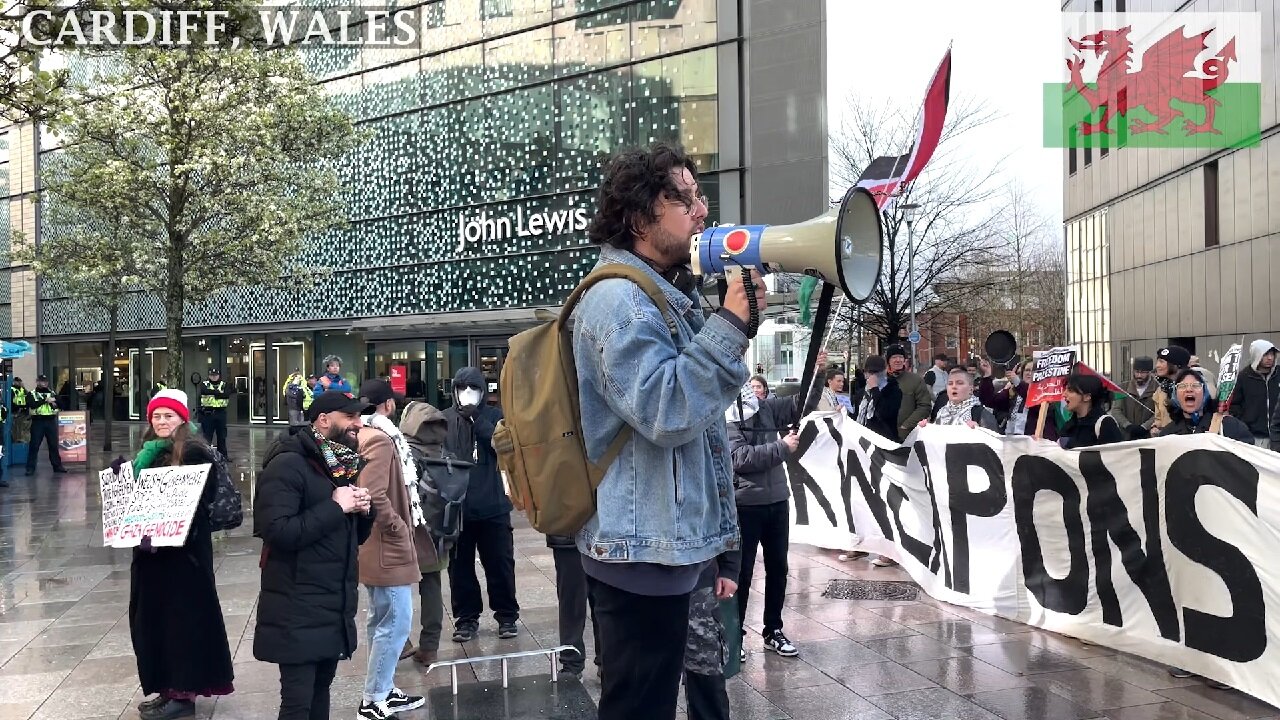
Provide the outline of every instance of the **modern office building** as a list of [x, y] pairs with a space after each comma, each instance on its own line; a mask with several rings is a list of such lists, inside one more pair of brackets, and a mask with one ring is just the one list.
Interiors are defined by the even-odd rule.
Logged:
[[[322, 288], [263, 293], [231, 288], [186, 309], [184, 384], [195, 381], [216, 365], [236, 385], [232, 422], [284, 423], [281, 382], [296, 368], [311, 374], [327, 354], [342, 356], [350, 379], [389, 375], [392, 365], [405, 365], [410, 395], [447, 403], [448, 380], [462, 365], [478, 365], [496, 384], [509, 337], [555, 311], [598, 255], [581, 231], [594, 209], [594, 193], [602, 161], [622, 146], [675, 139], [696, 157], [713, 221], [785, 223], [811, 218], [827, 209], [824, 0], [437, 0], [420, 4], [423, 42], [420, 50], [319, 50], [309, 59], [327, 89], [373, 137], [343, 169], [352, 222], [342, 230], [312, 239], [303, 260], [334, 271]], [[39, 343], [38, 364], [59, 388], [89, 388], [102, 377], [106, 314], [87, 313], [72, 299], [40, 294], [28, 267], [0, 271], [0, 336]], [[121, 389], [115, 417], [137, 419], [166, 361], [161, 302], [138, 293], [121, 313], [121, 347], [111, 363]], [[9, 196], [0, 225], [41, 237], [33, 203], [41, 154], [57, 150], [39, 127], [0, 127], [0, 192]]]
[[[1129, 377], [1132, 357], [1153, 355], [1162, 346], [1177, 343], [1199, 356], [1206, 369], [1217, 370], [1217, 359], [1231, 344], [1265, 337], [1280, 345], [1280, 306], [1275, 301], [1275, 283], [1280, 264], [1280, 130], [1273, 38], [1277, 37], [1277, 9], [1273, 2], [1195, 3], [1170, 0], [1131, 2], [1127, 10], [1174, 12], [1234, 10], [1258, 12], [1262, 41], [1262, 58], [1240, 58], [1262, 63], [1260, 142], [1235, 149], [1191, 148], [1080, 147], [1064, 149], [1064, 209], [1068, 283], [1068, 336], [1082, 345], [1084, 362], [1116, 377]], [[1126, 12], [1125, 0], [1073, 0], [1061, 3], [1064, 12]]]

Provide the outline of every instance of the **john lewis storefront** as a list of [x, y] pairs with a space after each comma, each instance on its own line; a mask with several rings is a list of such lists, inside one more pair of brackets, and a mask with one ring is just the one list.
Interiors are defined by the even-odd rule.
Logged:
[[[480, 365], [496, 382], [508, 337], [555, 310], [596, 258], [584, 236], [602, 161], [622, 146], [661, 140], [679, 140], [696, 158], [713, 219], [722, 222], [789, 222], [814, 216], [827, 207], [822, 2], [758, 0], [443, 0], [422, 5], [424, 47], [420, 50], [314, 51], [307, 57], [332, 93], [373, 135], [344, 169], [352, 223], [309, 244], [304, 261], [333, 271], [328, 284], [320, 289], [270, 290], [230, 288], [186, 310], [186, 383], [216, 365], [237, 385], [233, 421], [271, 423], [285, 418], [280, 384], [294, 368], [310, 374], [324, 355], [340, 354], [352, 379], [389, 374], [393, 365], [403, 366], [411, 393], [441, 403], [448, 378], [462, 364]], [[56, 385], [90, 386], [101, 377], [106, 317], [69, 297], [41, 297], [37, 327], [45, 366]], [[110, 366], [128, 389], [116, 416], [135, 417], [165, 360], [161, 303], [138, 294], [121, 314], [124, 342]]]

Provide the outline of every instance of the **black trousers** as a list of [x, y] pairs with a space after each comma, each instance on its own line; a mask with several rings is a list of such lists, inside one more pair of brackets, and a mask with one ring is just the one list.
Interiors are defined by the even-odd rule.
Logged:
[[58, 442], [58, 423], [57, 416], [49, 416], [31, 415], [31, 438], [27, 456], [25, 468], [28, 474], [34, 473], [36, 468], [38, 452], [42, 442], [47, 443], [47, 451], [50, 464], [54, 469], [63, 469]]
[[281, 687], [281, 701], [278, 720], [330, 720], [330, 687], [335, 677], [338, 661], [335, 659], [318, 663], [293, 665], [280, 665]]
[[789, 501], [760, 506], [738, 506], [738, 512], [742, 544], [742, 554], [738, 593], [738, 612], [742, 627], [746, 628], [746, 612], [752, 584], [758, 546], [763, 546], [765, 570], [765, 606], [763, 620], [763, 635], [768, 636], [772, 631], [783, 629], [782, 611], [785, 600], [788, 568], [789, 526]]
[[581, 672], [585, 668], [586, 651], [584, 641], [585, 624], [589, 610], [591, 614], [597, 667], [600, 663], [599, 655], [600, 649], [599, 629], [595, 615], [595, 603], [588, 590], [587, 577], [582, 566], [581, 555], [576, 548], [553, 548], [553, 556], [556, 575], [559, 639], [560, 645], [571, 645], [578, 650], [578, 655], [574, 656], [567, 653], [561, 656], [561, 664], [565, 670]]
[[483, 611], [483, 600], [475, 568], [475, 562], [477, 551], [485, 573], [490, 608], [499, 623], [510, 623], [519, 620], [519, 608], [516, 596], [514, 547], [513, 532], [509, 516], [500, 517], [481, 521], [465, 520], [448, 569], [451, 594], [451, 605], [456, 627], [466, 624], [477, 624]]
[[724, 674], [707, 675], [686, 671], [684, 675], [687, 713], [689, 720], [730, 720], [730, 709]]
[[588, 576], [589, 591], [594, 599], [600, 646], [597, 650], [601, 663], [601, 693], [598, 712], [598, 720], [674, 720], [677, 710], [678, 692], [682, 674], [689, 621], [690, 594], [671, 596], [642, 596], [608, 585]]
[[226, 444], [227, 432], [227, 411], [223, 409], [209, 411], [202, 411], [200, 418], [200, 425], [204, 438], [209, 445], [215, 446], [214, 438], [216, 433], [216, 447], [223, 457], [228, 457]]

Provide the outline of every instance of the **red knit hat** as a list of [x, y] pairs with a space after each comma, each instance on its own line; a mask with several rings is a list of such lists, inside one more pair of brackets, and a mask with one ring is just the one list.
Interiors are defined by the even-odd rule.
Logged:
[[190, 412], [188, 406], [188, 397], [186, 393], [180, 390], [165, 389], [157, 393], [147, 406], [146, 417], [149, 421], [153, 412], [159, 408], [166, 408], [171, 410], [179, 416], [185, 423], [190, 421]]

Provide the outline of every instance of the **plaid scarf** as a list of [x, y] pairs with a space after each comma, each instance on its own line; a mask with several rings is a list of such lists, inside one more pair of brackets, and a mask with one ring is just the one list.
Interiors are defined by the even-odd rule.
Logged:
[[349, 482], [353, 482], [358, 474], [360, 457], [356, 451], [342, 444], [329, 440], [312, 428], [313, 435], [328, 466], [331, 477], [336, 481], [345, 479]]

